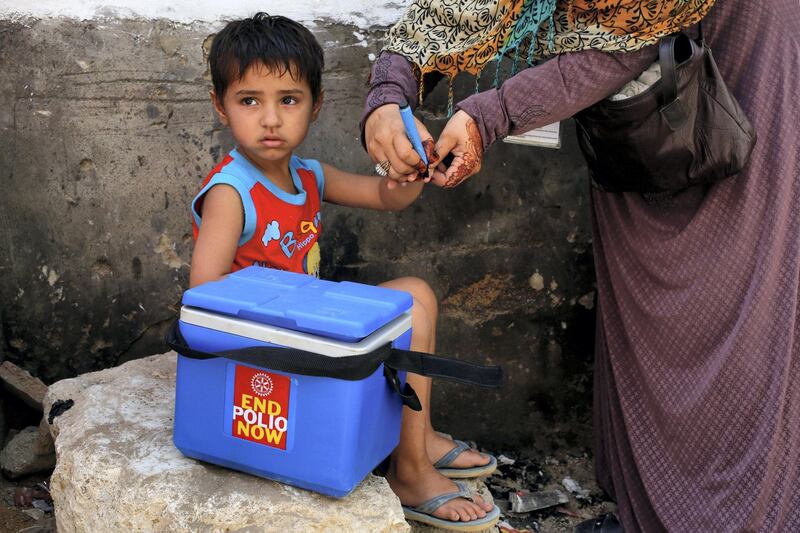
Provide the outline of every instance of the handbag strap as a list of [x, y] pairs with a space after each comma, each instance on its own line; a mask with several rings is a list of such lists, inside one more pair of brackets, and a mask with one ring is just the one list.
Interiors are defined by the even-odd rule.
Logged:
[[[662, 106], [666, 106], [672, 103], [678, 99], [677, 74], [677, 63], [675, 57], [675, 46], [679, 38], [689, 38], [685, 33], [676, 33], [662, 38], [659, 43], [659, 61], [661, 68], [663, 99]], [[701, 20], [698, 24], [698, 43], [702, 46], [704, 42]]]
[[661, 106], [659, 110], [668, 126], [673, 132], [679, 130], [686, 122], [690, 115], [687, 108], [681, 100], [678, 90], [678, 82], [676, 52], [676, 47], [679, 39], [686, 39], [694, 53], [703, 53], [706, 49], [702, 41], [702, 33], [700, 39], [700, 52], [695, 51], [699, 49], [686, 33], [678, 33], [662, 38], [659, 43], [659, 61], [661, 68], [661, 83], [662, 97]]
[[677, 76], [675, 54], [675, 45], [678, 35], [670, 35], [661, 39], [659, 43], [659, 61], [661, 69], [662, 94], [663, 96], [662, 107], [666, 107], [674, 102], [678, 99]]

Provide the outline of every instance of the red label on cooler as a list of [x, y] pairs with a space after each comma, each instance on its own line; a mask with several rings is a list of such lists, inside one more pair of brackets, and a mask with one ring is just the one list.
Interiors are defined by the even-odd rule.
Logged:
[[237, 365], [235, 372], [232, 436], [281, 449], [286, 449], [287, 432], [288, 428], [290, 379], [288, 377], [245, 366]]

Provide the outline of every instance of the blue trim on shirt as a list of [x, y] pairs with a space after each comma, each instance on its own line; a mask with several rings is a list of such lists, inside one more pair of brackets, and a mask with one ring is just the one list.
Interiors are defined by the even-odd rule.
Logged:
[[318, 160], [310, 159], [303, 159], [297, 158], [300, 164], [299, 165], [313, 172], [315, 176], [321, 204], [324, 198], [324, 173], [321, 165]]
[[261, 172], [258, 168], [236, 149], [229, 152], [234, 161], [228, 165], [235, 164], [237, 169], [255, 182], [259, 183], [281, 200], [292, 205], [304, 205], [306, 201], [306, 193], [296, 169], [297, 164], [295, 160], [300, 160], [294, 155], [290, 160], [289, 167], [293, 183], [298, 193], [292, 194], [285, 191], [276, 185]]
[[224, 172], [218, 172], [211, 179], [203, 189], [196, 195], [191, 204], [192, 212], [195, 221], [199, 229], [201, 222], [201, 217], [196, 208], [196, 202], [213, 187], [217, 185], [224, 184], [232, 186], [238, 192], [244, 211], [244, 227], [237, 246], [241, 246], [249, 241], [253, 237], [256, 226], [256, 209], [250, 193], [253, 184], [245, 181], [242, 177]]

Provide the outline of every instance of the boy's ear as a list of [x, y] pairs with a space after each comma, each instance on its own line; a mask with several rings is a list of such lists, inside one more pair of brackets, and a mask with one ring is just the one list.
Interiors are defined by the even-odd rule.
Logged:
[[324, 97], [324, 89], [321, 89], [319, 95], [314, 104], [312, 111], [312, 115], [311, 120], [314, 121], [317, 119], [323, 103]]
[[221, 121], [224, 126], [228, 126], [228, 119], [221, 101], [217, 97], [216, 92], [212, 89], [209, 94], [213, 105]]

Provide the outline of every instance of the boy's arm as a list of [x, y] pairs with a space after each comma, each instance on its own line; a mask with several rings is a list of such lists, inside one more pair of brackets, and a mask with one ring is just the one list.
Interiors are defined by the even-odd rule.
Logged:
[[190, 287], [219, 279], [230, 272], [244, 224], [244, 212], [241, 200], [237, 191], [229, 185], [221, 184], [212, 187], [205, 195], [202, 207], [202, 220], [192, 256], [190, 276]]
[[354, 174], [337, 169], [329, 165], [322, 163], [325, 178], [324, 195], [325, 201], [344, 206], [394, 211], [403, 209], [411, 204], [421, 193], [423, 185], [422, 181], [411, 182], [404, 186], [399, 186], [393, 182], [389, 178]]

